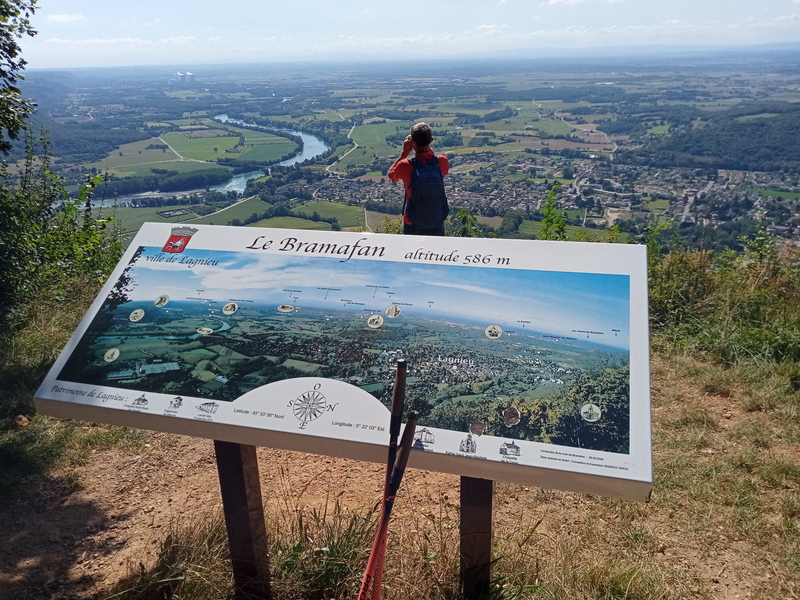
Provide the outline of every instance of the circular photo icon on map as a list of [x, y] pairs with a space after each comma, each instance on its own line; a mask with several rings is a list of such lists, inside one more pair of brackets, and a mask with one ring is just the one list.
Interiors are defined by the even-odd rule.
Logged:
[[390, 305], [384, 311], [386, 316], [393, 319], [398, 317], [402, 311], [401, 307], [397, 305]]
[[119, 357], [120, 353], [118, 348], [112, 348], [107, 351], [104, 355], [104, 361], [108, 363], [114, 362]]
[[170, 296], [163, 294], [161, 295], [160, 295], [155, 299], [154, 304], [157, 307], [162, 307], [166, 305], [170, 300]]
[[475, 421], [469, 425], [469, 432], [474, 435], [480, 436], [484, 433], [485, 429], [485, 423], [481, 421]]
[[588, 422], [595, 422], [599, 420], [602, 414], [600, 408], [594, 404], [589, 403], [582, 406], [580, 412], [582, 418]]
[[500, 326], [492, 324], [485, 328], [484, 332], [486, 336], [491, 339], [497, 339], [501, 337], [503, 333], [503, 329]]
[[145, 313], [145, 311], [141, 309], [135, 309], [129, 316], [129, 320], [134, 323], [139, 321], [144, 317]]
[[213, 333], [213, 329], [206, 327], [202, 327], [197, 329], [197, 333], [198, 333], [202, 335], [208, 335], [212, 333]]
[[512, 406], [505, 409], [503, 413], [504, 423], [506, 427], [511, 427], [519, 423], [521, 419], [521, 415], [520, 411], [516, 408]]
[[367, 323], [370, 328], [376, 329], [381, 327], [384, 322], [383, 316], [377, 314], [373, 314], [368, 318]]
[[281, 312], [285, 313], [292, 312], [294, 309], [293, 305], [283, 304], [277, 307], [278, 311]]
[[225, 304], [222, 309], [222, 313], [226, 315], [231, 315], [235, 313], [239, 308], [237, 302], [230, 302]]

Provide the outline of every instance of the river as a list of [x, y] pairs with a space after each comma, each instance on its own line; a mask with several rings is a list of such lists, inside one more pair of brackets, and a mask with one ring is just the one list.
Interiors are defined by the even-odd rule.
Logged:
[[[286, 131], [303, 139], [303, 147], [300, 153], [278, 164], [284, 166], [289, 166], [313, 158], [322, 154], [330, 148], [322, 139], [301, 131], [286, 129]], [[244, 192], [248, 180], [255, 179], [269, 174], [269, 168], [262, 170], [256, 170], [235, 175], [227, 182], [210, 189], [225, 193], [232, 191], [239, 193]], [[135, 194], [111, 198], [97, 199], [93, 204], [98, 207], [123, 204], [132, 199], [141, 198], [144, 194]], [[224, 123], [241, 124], [269, 131], [270, 129], [236, 119], [229, 118], [227, 114], [215, 115], [214, 119]], [[177, 193], [163, 192], [148, 193], [147, 196], [168, 197], [175, 195], [180, 196], [199, 191], [191, 190]]]
[[[293, 157], [279, 163], [280, 166], [290, 166], [321, 155], [330, 148], [322, 139], [304, 132], [290, 129], [281, 130], [300, 137], [303, 141], [303, 147], [300, 153]], [[225, 193], [230, 191], [243, 192], [248, 180], [259, 178], [269, 173], [269, 169], [253, 171], [234, 175], [231, 180], [212, 189]], [[230, 123], [236, 125], [243, 125], [269, 131], [274, 128], [264, 127], [237, 119], [230, 118], [227, 114], [219, 114], [213, 118], [223, 123]]]

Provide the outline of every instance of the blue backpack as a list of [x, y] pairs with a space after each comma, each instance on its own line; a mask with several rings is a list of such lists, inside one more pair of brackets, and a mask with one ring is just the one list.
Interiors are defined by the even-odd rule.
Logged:
[[442, 172], [439, 166], [439, 156], [435, 154], [430, 162], [422, 161], [418, 156], [408, 160], [413, 168], [411, 180], [411, 195], [405, 207], [405, 211], [410, 221], [419, 228], [430, 229], [440, 227], [449, 213], [449, 207], [445, 191]]

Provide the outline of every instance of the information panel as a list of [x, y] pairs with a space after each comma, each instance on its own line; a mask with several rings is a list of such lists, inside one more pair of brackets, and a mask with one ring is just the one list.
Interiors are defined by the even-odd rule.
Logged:
[[643, 500], [650, 494], [651, 464], [646, 248], [635, 245], [411, 236], [145, 223], [37, 393], [37, 407], [42, 413], [329, 455], [385, 462], [393, 370], [400, 357], [408, 362], [406, 406], [421, 413], [409, 466], [483, 478]]

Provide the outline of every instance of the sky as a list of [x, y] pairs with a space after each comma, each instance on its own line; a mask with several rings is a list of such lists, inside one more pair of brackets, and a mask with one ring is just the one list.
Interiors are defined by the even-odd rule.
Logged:
[[[176, 263], [161, 262], [147, 258], [164, 256], [160, 248], [145, 248], [134, 272], [136, 287], [132, 294], [133, 301], [152, 301], [164, 294], [177, 301], [201, 297], [224, 303], [232, 300], [279, 305], [286, 303], [302, 310], [307, 308], [343, 310], [363, 316], [383, 313], [388, 306], [395, 304], [409, 307], [401, 309], [411, 315], [441, 319], [462, 317], [486, 325], [497, 324], [520, 331], [524, 328], [582, 339], [587, 337], [573, 331], [593, 332], [591, 341], [627, 349], [629, 339], [630, 281], [628, 276], [618, 275], [434, 265], [352, 259], [344, 262], [338, 258], [318, 257], [312, 258], [190, 249], [174, 256]], [[188, 259], [212, 259], [219, 264], [203, 263], [188, 267]]]
[[544, 49], [560, 50], [636, 46], [729, 46], [800, 42], [800, 0], [453, 0], [386, 2], [311, 0], [278, 1], [240, 0], [213, 3], [208, 0], [138, 0], [129, 3], [116, 0], [41, 0], [32, 21], [39, 35], [21, 42], [28, 69], [166, 65], [191, 65], [326, 60], [393, 60], [504, 55], [511, 52], [523, 56]]

